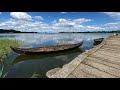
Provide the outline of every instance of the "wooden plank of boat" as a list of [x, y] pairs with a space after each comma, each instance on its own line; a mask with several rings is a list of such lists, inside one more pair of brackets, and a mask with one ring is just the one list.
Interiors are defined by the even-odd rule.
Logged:
[[58, 52], [67, 50], [74, 49], [79, 47], [83, 44], [83, 40], [82, 42], [75, 44], [69, 44], [63, 45], [53, 46], [43, 47], [29, 48], [17, 48], [9, 47], [15, 52], [21, 54], [34, 54], [45, 53]]

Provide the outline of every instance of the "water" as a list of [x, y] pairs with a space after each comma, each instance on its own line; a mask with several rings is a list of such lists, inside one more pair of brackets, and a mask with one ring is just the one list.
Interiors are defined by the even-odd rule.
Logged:
[[59, 67], [61, 68], [64, 65], [68, 63], [74, 59], [76, 57], [83, 52], [92, 48], [93, 48], [93, 39], [98, 38], [106, 38], [113, 34], [103, 33], [73, 33], [51, 34], [36, 34], [38, 33], [31, 34], [25, 33], [27, 34], [0, 34], [0, 39], [7, 39], [23, 41], [24, 43], [21, 47], [25, 47], [27, 48], [32, 47], [49, 46], [58, 45], [67, 44], [71, 44], [81, 42], [82, 40], [84, 41], [83, 45], [79, 48], [74, 50], [67, 51], [59, 53], [48, 54], [40, 55], [20, 55], [16, 53], [12, 52], [8, 56], [5, 60], [4, 66], [4, 70], [3, 74], [7, 73], [5, 77], [6, 78], [30, 78], [34, 73], [39, 75], [39, 77], [44, 78], [46, 78], [46, 72], [51, 69]]

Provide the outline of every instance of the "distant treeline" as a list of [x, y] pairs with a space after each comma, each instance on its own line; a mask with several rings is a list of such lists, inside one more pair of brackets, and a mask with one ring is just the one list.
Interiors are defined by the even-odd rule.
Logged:
[[120, 30], [115, 30], [117, 31], [98, 31], [88, 32], [90, 31], [84, 32], [58, 32], [61, 33], [120, 33]]
[[11, 29], [10, 30], [0, 29], [0, 33], [38, 33], [36, 32], [24, 32], [18, 31]]
[[[58, 32], [61, 33], [120, 33], [120, 30], [115, 30], [113, 31], [97, 31], [89, 32], [91, 31], [81, 32]], [[37, 32], [23, 32], [11, 29], [9, 30], [4, 29], [0, 29], [0, 33], [39, 33]], [[47, 32], [46, 31], [46, 33], [47, 33]]]

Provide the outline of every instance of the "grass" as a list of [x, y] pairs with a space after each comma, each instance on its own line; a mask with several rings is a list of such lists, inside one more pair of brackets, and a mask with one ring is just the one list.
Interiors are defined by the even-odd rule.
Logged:
[[15, 47], [22, 45], [22, 42], [16, 40], [12, 40], [4, 39], [2, 40], [0, 40], [0, 78], [4, 78], [4, 76], [8, 73], [3, 74], [4, 68], [4, 62], [3, 58], [7, 56], [11, 51], [11, 50], [10, 46]]
[[9, 54], [10, 50], [11, 52], [10, 46], [15, 47], [20, 46], [22, 43], [16, 40], [12, 40], [4, 39], [5, 40], [0, 40], [0, 61], [2, 58], [3, 57]]

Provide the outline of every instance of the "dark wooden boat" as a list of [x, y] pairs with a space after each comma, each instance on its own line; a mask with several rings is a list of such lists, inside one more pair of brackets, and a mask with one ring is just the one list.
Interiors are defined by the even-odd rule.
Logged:
[[34, 54], [47, 53], [57, 52], [64, 51], [77, 48], [81, 46], [83, 44], [83, 40], [82, 42], [75, 44], [69, 44], [63, 45], [53, 46], [43, 47], [29, 48], [17, 48], [9, 47], [15, 52], [21, 54]]
[[95, 41], [93, 42], [101, 42], [105, 39], [103, 38], [98, 38], [93, 40]]
[[104, 39], [105, 38], [96, 38], [98, 39], [94, 39], [94, 43], [92, 44], [96, 45], [100, 44]]

